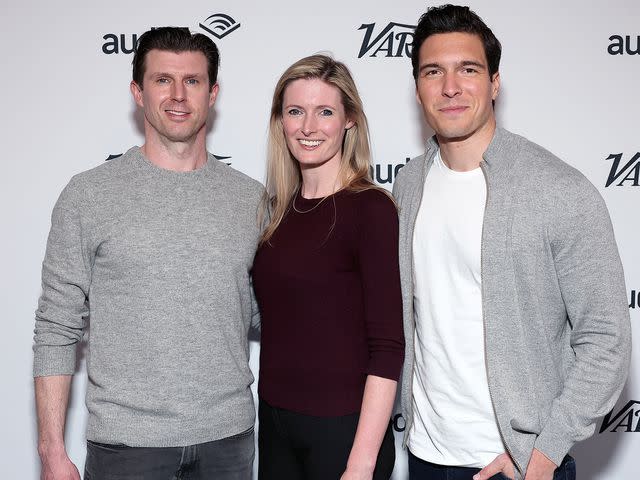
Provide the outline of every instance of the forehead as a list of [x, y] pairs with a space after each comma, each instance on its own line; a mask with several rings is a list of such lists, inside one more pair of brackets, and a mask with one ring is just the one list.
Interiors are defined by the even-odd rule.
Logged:
[[284, 91], [283, 104], [314, 105], [331, 105], [335, 106], [342, 105], [342, 100], [340, 91], [337, 87], [319, 79], [298, 79], [290, 83]]
[[207, 60], [203, 53], [198, 51], [173, 52], [164, 50], [152, 49], [147, 54], [145, 58], [145, 76], [152, 75], [155, 73], [178, 73], [201, 74], [207, 74]]
[[419, 60], [419, 64], [436, 63], [454, 63], [462, 61], [475, 61], [484, 65], [488, 63], [481, 38], [475, 34], [460, 32], [445, 33], [433, 34], [426, 39], [420, 47]]

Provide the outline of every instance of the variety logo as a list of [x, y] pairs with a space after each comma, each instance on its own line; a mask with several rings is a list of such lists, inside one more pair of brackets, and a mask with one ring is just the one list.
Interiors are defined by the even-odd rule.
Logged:
[[600, 433], [607, 431], [615, 433], [623, 432], [627, 433], [632, 432], [640, 432], [640, 423], [638, 419], [640, 416], [640, 401], [630, 400], [619, 412], [614, 415], [614, 411], [609, 412], [603, 419], [599, 432]]
[[[627, 162], [623, 162], [623, 153], [609, 155], [605, 160], [613, 160], [613, 161], [605, 187], [608, 187], [613, 184], [616, 186], [622, 186], [626, 185], [635, 186], [640, 186], [640, 152], [638, 152], [630, 158]], [[624, 165], [621, 167], [621, 161]]]
[[223, 38], [239, 28], [241, 24], [236, 22], [231, 16], [221, 13], [217, 13], [206, 18], [203, 23], [198, 24], [202, 29], [219, 39]]
[[411, 48], [415, 27], [414, 25], [402, 24], [394, 22], [390, 22], [378, 33], [374, 35], [376, 28], [375, 23], [361, 25], [357, 30], [365, 30], [364, 36], [358, 56], [359, 59], [366, 55], [370, 57], [376, 57], [380, 54], [385, 57], [411, 57]]
[[[203, 22], [199, 23], [199, 27], [209, 34], [220, 40], [230, 34], [241, 26], [237, 21], [227, 14], [220, 13], [216, 13], [206, 18]], [[131, 54], [136, 51], [139, 34], [123, 34], [108, 33], [103, 36], [102, 52], [105, 54]], [[150, 27], [153, 29], [158, 27]]]
[[633, 46], [634, 37], [628, 35], [624, 36], [618, 35], [613, 35], [608, 38], [610, 42], [607, 48], [607, 52], [611, 55], [624, 55], [625, 53], [628, 55], [640, 55], [640, 34], [635, 39], [635, 46]]
[[640, 308], [640, 291], [632, 290], [631, 289], [630, 295], [630, 299], [629, 308], [631, 309]]
[[405, 164], [409, 162], [410, 158], [406, 156], [405, 163], [393, 164], [376, 164], [371, 166], [370, 169], [371, 178], [378, 184], [392, 184], [401, 168], [405, 167]]
[[[121, 153], [119, 154], [109, 154], [105, 161], [109, 161], [117, 158], [122, 156], [123, 154]], [[231, 156], [221, 156], [213, 154], [214, 158], [215, 158], [220, 161], [221, 161], [232, 158]], [[224, 162], [228, 165], [231, 165], [231, 162]]]

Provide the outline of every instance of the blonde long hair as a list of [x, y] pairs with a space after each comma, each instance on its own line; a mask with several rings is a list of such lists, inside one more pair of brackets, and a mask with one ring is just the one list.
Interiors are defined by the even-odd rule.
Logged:
[[271, 109], [268, 139], [266, 192], [261, 211], [262, 222], [268, 215], [268, 221], [261, 238], [261, 243], [267, 242], [275, 232], [290, 207], [291, 200], [301, 186], [302, 180], [299, 164], [288, 149], [282, 123], [284, 93], [289, 84], [298, 79], [319, 79], [339, 89], [347, 120], [351, 120], [354, 124], [350, 129], [346, 130], [342, 148], [342, 160], [338, 176], [338, 181], [341, 188], [357, 192], [377, 187], [373, 184], [370, 174], [370, 154], [368, 125], [361, 100], [353, 79], [346, 65], [326, 55], [319, 54], [303, 58], [292, 65], [285, 71], [276, 84]]

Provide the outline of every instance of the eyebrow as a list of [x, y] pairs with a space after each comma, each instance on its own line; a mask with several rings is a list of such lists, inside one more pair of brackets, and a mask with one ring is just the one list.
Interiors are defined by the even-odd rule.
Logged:
[[[487, 67], [486, 65], [480, 62], [473, 60], [463, 60], [457, 65], [462, 66], [473, 66], [477, 67], [481, 69], [486, 69]], [[419, 71], [422, 71], [426, 69], [433, 68], [442, 68], [442, 65], [438, 63], [428, 63], [420, 66]]]
[[[316, 110], [318, 110], [327, 109], [336, 110], [338, 107], [331, 105], [325, 104], [327, 105], [319, 105], [312, 107]], [[290, 103], [292, 104], [283, 104], [283, 108], [294, 108], [305, 109], [305, 107], [301, 105], [294, 103]]]
[[[154, 72], [149, 74], [153, 77], [173, 77], [177, 75], [175, 73], [165, 72]], [[183, 78], [193, 78], [202, 76], [202, 74], [200, 73], [185, 73], [187, 74], [179, 75]]]
[[470, 60], [463, 60], [465, 61], [461, 62], [461, 66], [474, 66], [482, 69], [486, 69], [488, 67], [484, 64], [476, 61]]

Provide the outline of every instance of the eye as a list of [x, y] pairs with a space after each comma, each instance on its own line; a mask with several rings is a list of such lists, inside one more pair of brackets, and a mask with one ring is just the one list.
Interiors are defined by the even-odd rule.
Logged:
[[423, 70], [422, 71], [422, 75], [423, 77], [434, 76], [440, 73], [438, 69], [425, 69]]
[[191, 79], [187, 79], [186, 82], [189, 85], [195, 85], [199, 83], [199, 81], [198, 80], [194, 78], [189, 78]]
[[160, 77], [155, 81], [160, 84], [164, 84], [169, 82], [169, 79], [165, 77]]
[[291, 116], [297, 116], [302, 115], [302, 111], [300, 109], [296, 108], [291, 108], [287, 110], [287, 114]]
[[464, 67], [462, 70], [463, 73], [467, 74], [471, 74], [478, 73], [478, 72], [477, 68], [473, 67]]
[[325, 108], [326, 109], [321, 110], [320, 115], [323, 116], [331, 116], [333, 115], [333, 111], [329, 109]]

